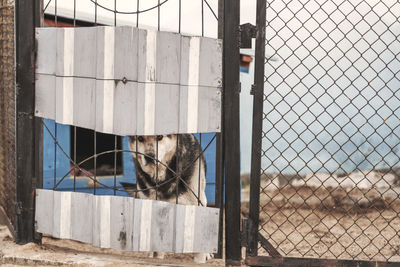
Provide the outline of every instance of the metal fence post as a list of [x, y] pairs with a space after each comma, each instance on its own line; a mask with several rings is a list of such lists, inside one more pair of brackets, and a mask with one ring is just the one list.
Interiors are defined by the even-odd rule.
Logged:
[[40, 123], [34, 116], [35, 86], [35, 27], [40, 26], [42, 0], [19, 0], [15, 2], [15, 40], [16, 62], [16, 149], [16, 184], [15, 225], [15, 241], [18, 243], [25, 243], [33, 241], [40, 241], [35, 233], [34, 222], [34, 202], [35, 186], [41, 187], [41, 175], [39, 157], [40, 148], [37, 142], [40, 138]]
[[266, 0], [257, 0], [257, 8], [256, 25], [257, 29], [256, 38], [255, 63], [254, 83], [253, 115], [252, 138], [251, 172], [250, 183], [250, 193], [249, 228], [249, 239], [246, 254], [253, 256], [257, 256], [258, 242], [259, 209], [261, 161], [262, 135], [263, 113], [264, 81], [264, 70], [265, 48], [265, 37], [266, 15]]
[[224, 115], [223, 128], [225, 158], [225, 188], [226, 192], [225, 199], [226, 214], [225, 219], [226, 228], [225, 232], [226, 252], [225, 252], [227, 264], [234, 265], [240, 264], [241, 256], [240, 217], [240, 157], [239, 100], [240, 87], [239, 78], [239, 65], [240, 61], [239, 40], [240, 0], [225, 0], [223, 6], [224, 13], [223, 20], [223, 91], [223, 111]]

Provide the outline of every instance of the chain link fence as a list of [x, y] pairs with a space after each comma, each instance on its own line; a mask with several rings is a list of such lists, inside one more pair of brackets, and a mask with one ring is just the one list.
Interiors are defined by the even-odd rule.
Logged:
[[[400, 81], [400, 2], [395, 0], [377, 1], [373, 0], [293, 1], [272, 0], [267, 2], [266, 49], [264, 111], [262, 146], [262, 169], [260, 195], [260, 223], [259, 231], [284, 257], [304, 257], [365, 260], [400, 261]], [[259, 247], [258, 255], [267, 255], [266, 251]]]
[[2, 208], [12, 224], [14, 221], [14, 207], [15, 185], [15, 114], [14, 59], [14, 5], [13, 1], [5, 0], [1, 0], [0, 3], [0, 130], [0, 214]]

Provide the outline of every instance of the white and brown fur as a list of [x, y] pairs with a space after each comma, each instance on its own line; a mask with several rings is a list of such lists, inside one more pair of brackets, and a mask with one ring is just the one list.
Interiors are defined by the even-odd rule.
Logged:
[[[201, 146], [193, 134], [173, 134], [169, 135], [147, 136], [131, 136], [129, 144], [131, 149], [136, 172], [136, 186], [137, 192], [131, 193], [133, 196], [144, 199], [155, 199], [168, 202], [189, 205], [201, 205], [206, 206], [207, 202], [205, 192], [206, 181], [205, 177], [206, 173], [206, 163], [204, 157], [201, 153]], [[195, 254], [195, 262], [203, 262], [211, 256], [207, 254]], [[157, 256], [162, 258], [164, 253], [158, 253]], [[176, 175], [179, 175], [180, 179], [175, 179]]]

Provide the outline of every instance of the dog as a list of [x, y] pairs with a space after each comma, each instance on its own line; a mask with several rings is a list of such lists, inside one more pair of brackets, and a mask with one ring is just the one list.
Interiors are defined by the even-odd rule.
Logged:
[[[207, 201], [205, 193], [206, 179], [206, 163], [202, 151], [201, 146], [193, 134], [172, 134], [168, 135], [146, 136], [129, 136], [129, 144], [132, 155], [136, 173], [136, 190], [127, 190], [131, 196], [143, 199], [151, 199], [186, 205], [198, 205], [207, 206]], [[211, 257], [211, 254], [195, 254], [195, 262], [204, 262]], [[156, 253], [157, 258], [163, 258], [165, 253]]]

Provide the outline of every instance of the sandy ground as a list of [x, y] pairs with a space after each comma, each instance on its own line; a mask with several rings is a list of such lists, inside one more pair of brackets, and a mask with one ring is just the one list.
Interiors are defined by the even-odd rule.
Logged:
[[[263, 180], [262, 185], [263, 190], [260, 196], [260, 232], [282, 255], [292, 257], [303, 257], [326, 258], [389, 261], [400, 262], [400, 205], [399, 188], [395, 187], [388, 195], [388, 189], [383, 193], [376, 188], [363, 189], [353, 187], [345, 188], [297, 186], [287, 185], [280, 188], [276, 186], [271, 186], [271, 181]], [[242, 195], [242, 213], [245, 218], [249, 211], [248, 193], [245, 189]], [[259, 255], [269, 255], [264, 249], [259, 248]]]
[[194, 264], [191, 255], [178, 255], [168, 254], [165, 260], [147, 258], [145, 253], [140, 253], [122, 252], [111, 249], [103, 249], [94, 247], [88, 244], [67, 240], [59, 240], [48, 237], [44, 237], [41, 245], [32, 243], [22, 245], [18, 245], [14, 243], [6, 226], [0, 225], [0, 266], [13, 266], [17, 265], [24, 266], [225, 266], [224, 261], [217, 259], [213, 259], [204, 264]]

